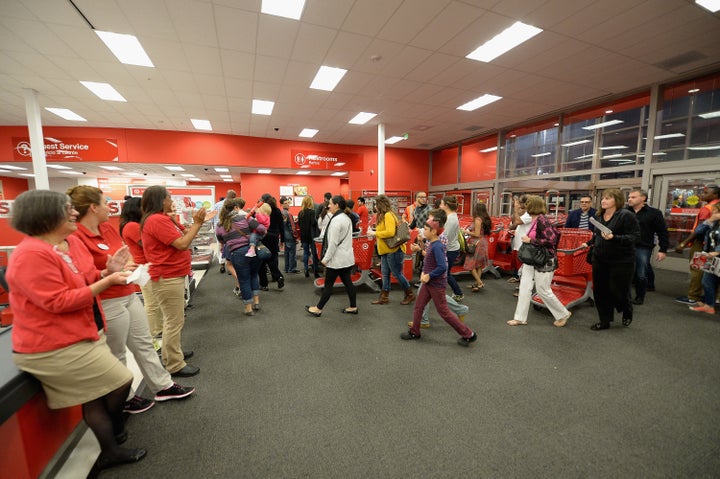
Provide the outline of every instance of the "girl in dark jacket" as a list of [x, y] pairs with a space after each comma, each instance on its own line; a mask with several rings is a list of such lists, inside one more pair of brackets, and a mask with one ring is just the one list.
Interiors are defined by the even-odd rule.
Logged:
[[308, 195], [302, 200], [301, 209], [298, 215], [298, 223], [300, 231], [300, 239], [303, 250], [303, 261], [305, 277], [309, 277], [309, 267], [308, 262], [311, 253], [312, 255], [312, 266], [315, 279], [320, 277], [318, 267], [319, 261], [316, 247], [313, 239], [319, 234], [319, 229], [314, 209], [314, 204], [312, 196]]

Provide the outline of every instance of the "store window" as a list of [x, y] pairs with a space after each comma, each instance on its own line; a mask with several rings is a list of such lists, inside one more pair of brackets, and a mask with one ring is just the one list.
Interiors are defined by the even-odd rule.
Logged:
[[555, 173], [557, 169], [556, 154], [558, 139], [558, 123], [552, 120], [510, 131], [506, 136], [504, 162], [504, 169], [505, 177], [532, 176]]
[[662, 104], [658, 112], [658, 121], [657, 132], [653, 140], [653, 162], [662, 162], [677, 161], [689, 159], [720, 157], [720, 75], [716, 75], [669, 86], [664, 91]]

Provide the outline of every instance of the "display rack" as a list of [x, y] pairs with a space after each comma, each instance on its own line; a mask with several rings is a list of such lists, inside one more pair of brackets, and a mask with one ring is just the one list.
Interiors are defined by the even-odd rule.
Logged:
[[[400, 217], [405, 213], [405, 209], [413, 202], [412, 192], [408, 190], [396, 190], [394, 191], [387, 191], [384, 193], [389, 199], [393, 209]], [[378, 194], [377, 190], [362, 190], [362, 196], [366, 198], [366, 206], [370, 212], [374, 210], [374, 199]]]
[[211, 222], [205, 222], [190, 245], [192, 257], [191, 264], [193, 269], [208, 269], [211, 263], [217, 250], [217, 240]]

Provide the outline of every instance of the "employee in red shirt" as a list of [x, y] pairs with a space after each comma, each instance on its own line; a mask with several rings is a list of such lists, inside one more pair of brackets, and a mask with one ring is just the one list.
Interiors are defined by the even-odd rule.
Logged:
[[51, 410], [82, 404], [83, 418], [98, 440], [101, 451], [94, 468], [101, 469], [140, 460], [146, 455], [146, 450], [118, 447], [128, 438], [124, 425], [123, 406], [130, 390], [133, 375], [111, 352], [106, 344], [104, 312], [94, 297], [112, 286], [125, 284], [128, 273], [121, 272], [128, 258], [127, 249], [123, 249], [106, 262], [108, 266], [99, 271], [94, 265], [92, 257], [79, 239], [71, 234], [77, 229], [77, 213], [66, 194], [45, 190], [30, 190], [18, 196], [13, 205], [12, 227], [28, 236], [23, 239], [10, 257], [7, 273], [10, 300], [13, 306], [14, 320], [12, 335], [13, 359], [18, 368], [33, 375], [41, 382]]
[[358, 225], [359, 230], [361, 235], [366, 234], [369, 224], [369, 213], [368, 209], [365, 204], [366, 202], [365, 198], [361, 196], [357, 198], [357, 213], [360, 219]]
[[[126, 200], [121, 211], [119, 232], [123, 240], [130, 250], [131, 256], [136, 264], [145, 264], [147, 263], [142, 246], [140, 223], [142, 219], [141, 198], [137, 197], [132, 197]], [[140, 287], [142, 294], [144, 307], [154, 344], [156, 339], [161, 339], [162, 335], [163, 322], [162, 313], [152, 293], [151, 283], [149, 282]]]
[[191, 272], [191, 253], [189, 249], [204, 221], [211, 219], [213, 214], [206, 215], [206, 208], [201, 208], [193, 213], [193, 224], [187, 229], [182, 228], [170, 215], [173, 211], [173, 201], [165, 186], [151, 186], [143, 193], [142, 202], [143, 218], [141, 224], [141, 235], [145, 257], [150, 265], [149, 270], [152, 291], [163, 315], [163, 337], [162, 356], [166, 369], [174, 376], [187, 377], [196, 375], [200, 371], [198, 367], [186, 364], [181, 345], [181, 335], [184, 324], [185, 295], [185, 277]]
[[[161, 364], [152, 342], [143, 305], [135, 293], [135, 285], [131, 283], [110, 287], [99, 295], [107, 322], [107, 342], [112, 352], [122, 363], [126, 365], [126, 349], [130, 350], [134, 357], [150, 391], [154, 396], [155, 401], [162, 401], [186, 398], [194, 392], [194, 388], [180, 385], [174, 382], [168, 372]], [[74, 234], [82, 241], [92, 255], [95, 266], [99, 269], [104, 268], [109, 256], [126, 247], [117, 231], [108, 221], [109, 209], [102, 192], [99, 188], [87, 185], [79, 185], [69, 189], [67, 193], [79, 214], [77, 228]], [[134, 394], [125, 404], [124, 412], [135, 414], [144, 412], [154, 406], [155, 402]]]

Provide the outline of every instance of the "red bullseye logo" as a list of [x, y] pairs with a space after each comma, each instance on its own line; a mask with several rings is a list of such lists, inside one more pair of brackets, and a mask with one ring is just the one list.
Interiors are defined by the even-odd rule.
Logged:
[[29, 143], [25, 141], [22, 141], [18, 143], [16, 147], [16, 151], [22, 156], [31, 156], [31, 147]]
[[301, 153], [299, 153], [295, 155], [295, 163], [300, 166], [305, 165], [306, 161], [305, 155]]

